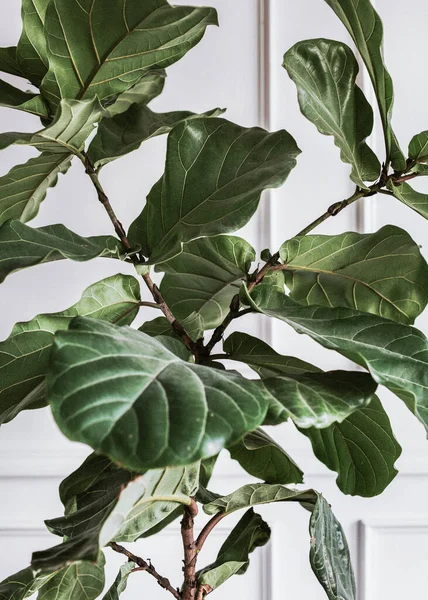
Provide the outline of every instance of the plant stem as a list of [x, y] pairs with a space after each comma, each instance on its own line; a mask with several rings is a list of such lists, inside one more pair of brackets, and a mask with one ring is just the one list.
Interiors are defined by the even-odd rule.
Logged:
[[198, 512], [198, 508], [194, 499], [192, 499], [192, 504], [185, 508], [184, 514], [181, 523], [181, 532], [184, 554], [184, 564], [183, 569], [184, 575], [184, 579], [182, 591], [182, 600], [195, 600], [197, 588], [196, 573], [196, 566], [198, 551], [194, 538], [194, 518]]
[[181, 594], [173, 587], [168, 579], [160, 575], [153, 566], [140, 557], [135, 555], [126, 549], [122, 546], [114, 542], [109, 545], [115, 552], [122, 554], [126, 556], [130, 562], [134, 562], [140, 568], [137, 570], [142, 570], [146, 571], [155, 578], [160, 586], [164, 589], [170, 592], [177, 600], [181, 600]]
[[201, 550], [207, 538], [212, 531], [216, 526], [227, 514], [223, 512], [219, 512], [211, 518], [201, 531], [196, 541], [196, 546], [198, 553]]

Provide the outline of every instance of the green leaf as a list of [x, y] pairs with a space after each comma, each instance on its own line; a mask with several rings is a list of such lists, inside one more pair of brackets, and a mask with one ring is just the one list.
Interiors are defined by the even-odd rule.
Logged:
[[6, 47], [4, 48], [0, 48], [0, 71], [16, 76], [23, 77], [20, 67], [17, 61], [17, 47]]
[[255, 257], [255, 252], [251, 245], [241, 238], [233, 236], [217, 236], [210, 238], [200, 238], [183, 245], [183, 251], [173, 259], [160, 265], [158, 269], [166, 272], [160, 287], [161, 293], [177, 319], [182, 320], [195, 311], [201, 315], [205, 329], [211, 329], [217, 327], [224, 319], [229, 310], [230, 303], [234, 295], [238, 294], [241, 281], [245, 278]]
[[100, 0], [95, 3], [91, 0], [52, 0], [47, 11], [45, 31], [48, 44], [49, 70], [42, 84], [42, 92], [52, 105], [57, 105], [60, 98], [89, 98], [97, 95], [101, 100], [110, 101], [139, 81], [149, 69], [166, 67], [176, 62], [201, 40], [207, 26], [217, 24], [216, 10], [209, 8], [196, 8], [184, 6], [172, 7], [164, 0], [150, 0], [143, 2], [139, 0]]
[[393, 105], [393, 83], [383, 61], [383, 28], [381, 20], [369, 0], [325, 0], [344, 24], [352, 38], [364, 62], [372, 82], [377, 99], [383, 126], [387, 156], [395, 170], [403, 170], [405, 166], [405, 160], [390, 123]]
[[155, 113], [146, 105], [133, 104], [127, 111], [107, 119], [103, 119], [100, 124], [96, 135], [89, 146], [88, 155], [91, 162], [98, 169], [112, 161], [139, 148], [143, 142], [153, 137], [169, 133], [180, 122], [194, 118], [207, 117], [215, 117], [222, 114], [223, 110], [216, 109], [200, 115], [187, 111], [182, 111], [163, 113]]
[[150, 321], [145, 322], [139, 329], [142, 332], [151, 337], [166, 336], [174, 337], [178, 340], [178, 336], [174, 332], [171, 325], [168, 320], [164, 317], [158, 317]]
[[149, 71], [142, 77], [140, 81], [126, 91], [120, 94], [111, 105], [106, 108], [103, 119], [112, 118], [127, 111], [133, 104], [142, 105], [146, 105], [153, 99], [162, 93], [165, 84], [166, 72], [162, 69]]
[[86, 315], [123, 324], [131, 324], [139, 309], [140, 294], [138, 281], [133, 277], [125, 275], [116, 275], [92, 285], [85, 290], [80, 301], [69, 309], [59, 313], [40, 315], [27, 323], [17, 323], [8, 339], [0, 343], [0, 423], [11, 421], [21, 410], [41, 407], [46, 405], [44, 381], [48, 366], [50, 352], [55, 332], [67, 328], [71, 320], [77, 315]]
[[428, 301], [428, 266], [417, 245], [406, 231], [394, 226], [387, 225], [374, 234], [361, 234], [349, 232], [337, 236], [315, 235], [294, 238], [284, 243], [280, 250], [280, 256], [286, 267], [285, 273], [286, 283], [291, 291], [290, 297], [302, 304], [336, 307], [343, 306], [378, 315], [398, 322], [410, 324], [423, 312]]
[[428, 159], [428, 131], [423, 131], [412, 138], [409, 144], [408, 153], [409, 158], [419, 163], [427, 163]]
[[298, 483], [303, 483], [303, 473], [293, 460], [280, 445], [275, 442], [265, 431], [259, 428], [245, 435], [239, 442], [228, 448], [232, 459], [236, 460], [251, 475], [268, 483], [274, 484], [277, 483], [283, 484]]
[[43, 78], [48, 70], [48, 60], [44, 30], [44, 26], [46, 14], [46, 10], [51, 0], [22, 0], [22, 16], [23, 30], [17, 48], [17, 60], [22, 74], [30, 80], [35, 86], [40, 87]]
[[[150, 468], [188, 464], [213, 455], [262, 423], [266, 412], [267, 396], [260, 382], [247, 380], [239, 375], [185, 362], [179, 359], [154, 338], [129, 328], [120, 328], [91, 319], [77, 318], [72, 322], [69, 331], [57, 333], [48, 380], [49, 400], [56, 422], [65, 435], [74, 440], [88, 444], [96, 451], [106, 454], [127, 468], [138, 471]], [[187, 419], [191, 407], [192, 419]]]
[[61, 570], [48, 580], [39, 593], [38, 600], [94, 600], [102, 593], [105, 582], [104, 569], [105, 559], [102, 553], [96, 563], [88, 562], [77, 562]]
[[28, 597], [31, 596], [45, 584], [51, 576], [41, 575], [35, 576], [30, 566], [10, 576], [0, 583], [0, 600], [23, 600]]
[[245, 363], [255, 371], [263, 378], [274, 377], [283, 374], [287, 376], [301, 375], [309, 372], [316, 373], [321, 373], [320, 369], [306, 362], [294, 357], [285, 356], [279, 354], [267, 344], [259, 339], [244, 333], [239, 332], [235, 332], [223, 342], [223, 349], [227, 354], [229, 359]]
[[231, 532], [220, 549], [215, 562], [198, 572], [196, 575], [197, 580], [200, 585], [208, 585], [213, 591], [221, 585], [234, 574], [243, 574], [247, 571], [250, 561], [249, 555], [258, 547], [264, 546], [270, 540], [270, 528], [260, 515], [249, 509], [240, 520]]
[[357, 410], [341, 423], [336, 423], [324, 430], [311, 428], [300, 431], [311, 440], [314, 453], [328, 468], [338, 473], [337, 484], [343, 493], [367, 497], [371, 497], [382, 493], [395, 477], [397, 473], [394, 464], [401, 454], [401, 448], [394, 436], [389, 419], [379, 399], [375, 396], [368, 406]]
[[103, 600], [119, 600], [120, 595], [126, 590], [128, 578], [132, 571], [136, 567], [135, 563], [131, 562], [127, 562], [121, 567], [119, 572], [115, 580], [112, 585], [107, 592], [103, 597]]
[[29, 159], [27, 163], [13, 167], [7, 174], [0, 178], [0, 225], [10, 219], [18, 219], [23, 222], [27, 222], [37, 215], [40, 204], [46, 197], [47, 189], [56, 185], [59, 174], [66, 173], [71, 163], [71, 155], [67, 153], [43, 153], [39, 156]]
[[62, 100], [54, 121], [46, 128], [35, 133], [25, 133], [9, 132], [0, 134], [0, 151], [14, 144], [21, 145], [31, 145], [41, 151], [57, 153], [64, 153], [64, 149], [71, 153], [78, 153], [83, 147], [86, 140], [93, 130], [94, 125], [102, 118], [102, 108], [97, 98], [85, 101], [69, 100]]
[[334, 137], [335, 144], [341, 150], [341, 159], [352, 166], [351, 180], [359, 186], [367, 189], [366, 181], [373, 181], [378, 178], [381, 169], [380, 164], [375, 154], [365, 142], [366, 138], [371, 134], [373, 127], [373, 112], [362, 91], [356, 85], [356, 79], [359, 69], [358, 64], [350, 48], [343, 43], [324, 39], [300, 41], [285, 54], [283, 66], [297, 87], [300, 107], [303, 114], [315, 124], [320, 133]]
[[212, 236], [237, 230], [248, 222], [256, 210], [263, 190], [282, 185], [296, 164], [296, 158], [300, 152], [291, 136], [285, 131], [269, 133], [259, 128], [244, 128], [222, 119], [210, 119], [202, 118], [184, 122], [173, 129], [168, 138], [165, 174], [150, 192], [144, 210], [131, 226], [129, 233], [130, 239], [141, 246], [143, 254], [150, 258], [149, 264], [163, 262], [180, 253], [182, 244], [203, 236]]
[[76, 234], [61, 224], [52, 225], [36, 229], [29, 226], [17, 220], [10, 220], [0, 226], [0, 282], [4, 281], [7, 276], [15, 271], [43, 263], [66, 259], [83, 262], [99, 257], [119, 258], [123, 250], [118, 239], [111, 236], [97, 236], [84, 238]]
[[392, 191], [395, 197], [410, 208], [428, 220], [428, 195], [414, 190], [408, 183], [404, 182], [398, 185], [394, 185], [391, 181], [387, 181], [387, 188]]
[[377, 383], [385, 386], [401, 398], [428, 430], [428, 341], [424, 334], [415, 328], [355, 310], [342, 308], [307, 307], [299, 305], [286, 296], [270, 289], [270, 286], [261, 284], [256, 287], [250, 297], [247, 293], [247, 299], [254, 309], [267, 315], [284, 321], [300, 333], [305, 333], [323, 346], [338, 352], [349, 359], [366, 368]]
[[17, 109], [34, 114], [42, 118], [47, 118], [49, 115], [46, 105], [42, 97], [39, 95], [24, 92], [17, 88], [2, 80], [0, 80], [0, 106], [4, 107]]
[[330, 600], [356, 600], [356, 585], [347, 541], [343, 529], [331, 510], [329, 503], [319, 494], [317, 501], [313, 510], [310, 522], [311, 547], [310, 552], [311, 567]]

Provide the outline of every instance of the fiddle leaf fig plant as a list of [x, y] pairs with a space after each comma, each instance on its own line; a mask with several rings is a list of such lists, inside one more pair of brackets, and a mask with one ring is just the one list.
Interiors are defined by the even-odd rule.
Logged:
[[[355, 580], [345, 533], [322, 492], [303, 488], [304, 472], [275, 439], [275, 425], [289, 421], [311, 442], [315, 456], [335, 473], [342, 493], [370, 497], [382, 493], [398, 473], [394, 464], [402, 452], [376, 390], [381, 385], [395, 393], [428, 430], [428, 339], [412, 325], [428, 303], [428, 267], [417, 242], [405, 230], [389, 224], [375, 233], [340, 232], [323, 236], [313, 230], [358, 200], [382, 193], [428, 218], [428, 196], [413, 189], [408, 181], [428, 175], [428, 131], [414, 135], [406, 157], [391, 127], [393, 84], [384, 63], [382, 23], [369, 0], [324, 0], [347, 28], [355, 46], [324, 38], [300, 41], [285, 53], [283, 67], [295, 84], [301, 112], [324, 135], [331, 136], [356, 188], [351, 196], [330, 206], [313, 222], [277, 248], [261, 251], [236, 234], [255, 214], [268, 189], [282, 186], [297, 165], [300, 149], [290, 133], [231, 123], [219, 108], [207, 107], [203, 115], [185, 111], [156, 113], [147, 105], [163, 91], [167, 67], [184, 57], [203, 37], [207, 27], [218, 24], [214, 8], [169, 5], [166, 0], [22, 0], [22, 33], [16, 47], [0, 48], [0, 105], [29, 113], [41, 120], [32, 132], [1, 132], [0, 150], [15, 145], [31, 145], [40, 153], [0, 178], [0, 281], [20, 270], [55, 260], [87, 261], [102, 257], [135, 267], [133, 275], [116, 275], [92, 284], [72, 307], [15, 324], [9, 338], [0, 343], [0, 424], [7, 424], [23, 411], [49, 408], [59, 429], [71, 440], [85, 444], [93, 451], [80, 467], [61, 483], [59, 493], [65, 512], [45, 524], [56, 540], [49, 549], [35, 552], [30, 564], [0, 583], [1, 600], [21, 600], [37, 593], [39, 600], [89, 600], [126, 598], [128, 578], [143, 570], [178, 600], [202, 600], [232, 577], [246, 573], [253, 553], [269, 542], [270, 528], [258, 511], [267, 503], [298, 503], [309, 512], [308, 550], [312, 569], [330, 600], [356, 600]], [[78, 163], [113, 227], [102, 235], [85, 237], [59, 223], [36, 228], [26, 224], [37, 215], [47, 193], [74, 161]], [[135, 221], [123, 224], [103, 185], [103, 169], [159, 134], [168, 136], [164, 172], [135, 211]], [[262, 314], [281, 321], [355, 363], [356, 369], [324, 371], [300, 357], [282, 355], [264, 341], [239, 331], [240, 320]], [[173, 584], [147, 560], [135, 554], [134, 541], [156, 535], [176, 519], [181, 521], [183, 580]], [[220, 453], [240, 466], [250, 482], [224, 496], [210, 489], [210, 479]], [[244, 511], [210, 564], [204, 557], [204, 544], [218, 523], [236, 511]], [[123, 556], [124, 562], [111, 587], [104, 587], [105, 547]], [[372, 131], [375, 110], [380, 113], [386, 153], [378, 157], [366, 142]], [[371, 106], [356, 82], [361, 59], [373, 84], [377, 106]], [[27, 93], [9, 82], [8, 74], [29, 82], [40, 91]], [[131, 327], [141, 308], [154, 315], [138, 328]]]

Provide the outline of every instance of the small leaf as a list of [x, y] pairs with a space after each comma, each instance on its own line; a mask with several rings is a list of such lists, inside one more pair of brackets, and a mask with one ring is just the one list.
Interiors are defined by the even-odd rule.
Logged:
[[247, 300], [255, 310], [286, 322], [299, 333], [305, 333], [326, 348], [335, 350], [349, 359], [366, 368], [377, 383], [385, 386], [401, 398], [428, 430], [428, 341], [424, 334], [415, 328], [373, 315], [345, 308], [306, 307], [298, 304], [285, 295], [273, 290], [267, 285], [259, 284], [250, 295], [247, 292]]
[[36, 216], [41, 202], [45, 199], [48, 188], [55, 186], [59, 174], [66, 173], [70, 165], [72, 156], [68, 153], [43, 153], [39, 156], [29, 159], [27, 163], [13, 167], [8, 174], [0, 178], [0, 225], [10, 219], [18, 219], [23, 222], [27, 222]]
[[410, 208], [428, 220], [428, 194], [422, 193], [415, 190], [407, 183], [403, 182], [398, 185], [394, 185], [390, 180], [387, 184], [388, 189], [392, 191], [395, 197]]
[[423, 131], [412, 138], [409, 145], [408, 154], [409, 158], [419, 163], [426, 163], [428, 160], [428, 131]]
[[127, 562], [121, 567], [119, 572], [115, 580], [112, 585], [107, 592], [103, 597], [103, 600], [119, 600], [120, 595], [126, 590], [128, 578], [132, 571], [136, 567], [135, 563], [131, 562]]
[[103, 101], [111, 102], [121, 93], [140, 81], [142, 76], [151, 69], [164, 68], [176, 62], [201, 40], [207, 26], [218, 23], [215, 9], [201, 7], [171, 6], [164, 0], [116, 2], [109, 0], [100, 0], [95, 3], [90, 0], [52, 0], [47, 10], [45, 32], [48, 48], [49, 70], [42, 84], [42, 93], [54, 107], [61, 98], [90, 98], [96, 95]]
[[98, 169], [112, 161], [139, 148], [143, 142], [153, 137], [169, 133], [180, 122], [194, 118], [207, 117], [215, 117], [224, 112], [219, 108], [200, 115], [186, 111], [162, 113], [155, 113], [145, 105], [133, 104], [127, 111], [101, 121], [97, 132], [88, 149], [88, 155], [92, 164]]
[[302, 113], [312, 122], [322, 134], [333, 136], [335, 143], [341, 150], [341, 159], [352, 166], [351, 180], [359, 186], [367, 189], [366, 181], [373, 181], [378, 178], [381, 168], [378, 160], [374, 153], [364, 141], [371, 134], [373, 127], [373, 112], [362, 91], [355, 84], [359, 69], [358, 64], [350, 48], [344, 43], [323, 39], [299, 41], [285, 54], [283, 65], [291, 78], [297, 86], [299, 102]]
[[113, 103], [106, 108], [103, 119], [112, 118], [127, 111], [133, 104], [141, 105], [145, 105], [162, 93], [165, 84], [166, 72], [162, 69], [148, 71], [140, 81], [126, 91], [120, 94]]
[[39, 151], [58, 153], [64, 153], [65, 150], [71, 153], [78, 153], [83, 147], [86, 140], [93, 130], [94, 125], [102, 118], [102, 108], [97, 98], [88, 101], [62, 100], [54, 121], [46, 128], [35, 133], [23, 133], [9, 132], [0, 134], [0, 151], [14, 144], [35, 146]]
[[51, 0], [22, 0], [22, 18], [23, 30], [17, 48], [17, 60], [22, 74], [32, 82], [36, 87], [40, 87], [42, 80], [48, 69], [48, 60], [44, 27], [47, 7]]
[[174, 337], [178, 339], [178, 336], [174, 332], [171, 325], [168, 320], [164, 317], [158, 317], [150, 321], [145, 322], [139, 329], [142, 332], [151, 337], [166, 336]]
[[368, 406], [357, 410], [341, 423], [336, 423], [326, 429], [301, 429], [302, 433], [310, 439], [314, 453], [328, 468], [338, 473], [337, 484], [343, 493], [367, 497], [371, 497], [382, 493], [395, 477], [397, 473], [394, 464], [401, 454], [401, 447], [397, 442], [392, 431], [389, 419], [376, 395]]
[[210, 238], [201, 238], [183, 245], [183, 251], [173, 259], [160, 265], [158, 270], [163, 270], [166, 274], [163, 279], [160, 288], [162, 294], [177, 320], [182, 320], [195, 311], [199, 313], [202, 318], [205, 330], [217, 327], [224, 319], [229, 310], [231, 300], [239, 291], [240, 283], [246, 276], [255, 257], [255, 250], [242, 238], [231, 236], [217, 236]]
[[105, 583], [104, 568], [105, 560], [102, 552], [96, 563], [86, 562], [77, 562], [61, 570], [48, 580], [39, 593], [38, 600], [94, 600], [102, 593]]
[[374, 314], [403, 323], [411, 324], [424, 310], [428, 301], [428, 266], [420, 251], [419, 247], [405, 231], [389, 224], [373, 234], [360, 234], [350, 232], [335, 236], [315, 235], [294, 238], [283, 244], [280, 250], [281, 258], [286, 267], [285, 273], [286, 283], [291, 291], [290, 297], [302, 304], [336, 307], [343, 306]]
[[270, 540], [270, 529], [266, 522], [256, 513], [250, 508], [244, 515], [233, 529], [225, 541], [220, 549], [215, 562], [201, 570], [196, 575], [197, 580], [200, 585], [208, 585], [213, 591], [221, 585], [234, 574], [243, 574], [247, 571], [250, 561], [249, 555], [258, 547], [264, 546]]
[[71, 320], [77, 315], [88, 315], [122, 324], [130, 324], [138, 313], [140, 297], [139, 283], [133, 277], [125, 275], [116, 275], [92, 285], [85, 290], [80, 301], [69, 309], [59, 313], [40, 315], [27, 323], [17, 323], [8, 339], [0, 343], [0, 423], [10, 421], [22, 410], [36, 408], [46, 405], [44, 381], [48, 366], [50, 352], [55, 332], [67, 328]]
[[264, 430], [259, 428], [245, 435], [239, 442], [228, 448], [232, 459], [236, 460], [249, 474], [266, 482], [273, 484], [278, 483], [282, 484], [299, 483], [303, 483], [303, 473], [293, 460], [280, 445], [275, 442]]
[[17, 61], [17, 47], [7, 47], [5, 48], [0, 48], [0, 71], [16, 76], [23, 77], [20, 67]]
[[155, 185], [149, 195], [144, 210], [131, 226], [129, 236], [133, 241], [141, 246], [143, 254], [150, 258], [149, 264], [164, 262], [180, 253], [182, 244], [202, 236], [212, 236], [237, 230], [247, 223], [256, 210], [263, 190], [281, 186], [296, 164], [296, 158], [300, 152], [291, 136], [285, 131], [269, 133], [259, 128], [246, 129], [225, 120], [200, 118], [184, 122], [173, 129], [168, 138], [165, 175]]
[[33, 114], [42, 118], [47, 118], [49, 115], [48, 109], [42, 97], [38, 95], [24, 92], [17, 88], [2, 80], [0, 80], [0, 106], [10, 108], [21, 110]]
[[381, 20], [369, 0], [325, 0], [343, 23], [347, 29], [364, 62], [372, 82], [378, 102], [383, 128], [388, 161], [391, 160], [393, 168], [398, 171], [405, 169], [405, 160], [390, 123], [393, 104], [393, 85], [392, 80], [385, 66], [383, 58], [383, 28]]
[[120, 241], [112, 236], [99, 236], [84, 238], [76, 234], [61, 224], [52, 225], [35, 229], [17, 220], [10, 220], [0, 226], [0, 282], [4, 281], [7, 276], [15, 271], [43, 263], [66, 259], [83, 262], [99, 257], [118, 258], [123, 251]]
[[[48, 380], [49, 400], [56, 422], [65, 435], [71, 439], [85, 443], [131, 470], [140, 471], [150, 468], [188, 464], [217, 454], [224, 447], [261, 424], [265, 416], [267, 401], [266, 393], [260, 381], [250, 381], [237, 374], [185, 362], [179, 359], [154, 338], [129, 328], [120, 328], [91, 319], [77, 318], [72, 322], [69, 331], [56, 334], [55, 347], [51, 356], [50, 374]], [[189, 408], [193, 416], [189, 420]]]

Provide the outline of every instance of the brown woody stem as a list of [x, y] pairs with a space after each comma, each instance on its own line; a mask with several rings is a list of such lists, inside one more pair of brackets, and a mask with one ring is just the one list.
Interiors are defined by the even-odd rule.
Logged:
[[194, 518], [198, 512], [198, 506], [193, 498], [191, 505], [185, 508], [184, 514], [181, 523], [181, 532], [184, 554], [184, 565], [183, 567], [184, 579], [182, 591], [182, 600], [195, 600], [197, 590], [196, 569], [196, 565], [198, 554], [198, 550], [194, 538]]
[[225, 513], [219, 512], [211, 518], [201, 531], [196, 541], [196, 546], [198, 553], [201, 550], [207, 538], [212, 531], [216, 526], [226, 515]]

